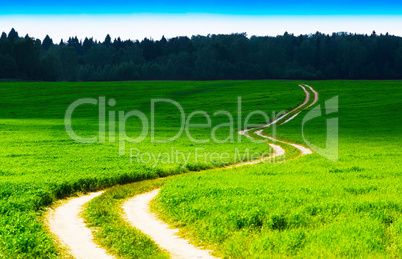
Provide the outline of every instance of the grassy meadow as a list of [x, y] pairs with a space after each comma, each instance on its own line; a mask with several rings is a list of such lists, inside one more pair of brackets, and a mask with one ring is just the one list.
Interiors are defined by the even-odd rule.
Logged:
[[[217, 169], [173, 179], [164, 184], [158, 198], [152, 202], [152, 208], [164, 220], [181, 229], [181, 235], [191, 239], [195, 243], [214, 250], [216, 255], [226, 258], [316, 257], [323, 258], [353, 257], [366, 258], [397, 258], [402, 256], [402, 112], [401, 108], [402, 92], [401, 81], [316, 81], [307, 83], [320, 93], [320, 103], [334, 96], [339, 96], [339, 113], [317, 118], [305, 123], [305, 138], [320, 147], [325, 147], [326, 118], [339, 117], [339, 161], [332, 162], [315, 153], [278, 164], [261, 164], [229, 170]], [[278, 138], [302, 144], [301, 126], [305, 111], [293, 120], [277, 128]]]
[[[218, 144], [211, 141], [202, 144], [191, 142], [185, 133], [172, 143], [152, 144], [150, 133], [141, 143], [127, 143], [125, 156], [119, 156], [118, 111], [140, 110], [150, 120], [151, 115], [150, 104], [151, 99], [160, 98], [169, 98], [181, 104], [187, 116], [193, 111], [202, 110], [212, 117], [211, 127], [229, 122], [227, 116], [213, 116], [214, 111], [227, 110], [233, 115], [233, 122], [237, 126], [239, 113], [236, 101], [239, 95], [242, 99], [242, 121], [251, 111], [262, 110], [266, 112], [287, 110], [296, 106], [304, 100], [304, 94], [294, 81], [217, 81], [212, 82], [102, 82], [84, 83], [2, 82], [0, 88], [1, 100], [0, 105], [0, 256], [7, 258], [49, 258], [61, 256], [60, 251], [43, 224], [43, 217], [47, 207], [62, 198], [121, 184], [220, 166], [219, 159], [211, 158], [211, 162], [197, 161], [193, 155], [186, 164], [181, 159], [164, 163], [139, 163], [136, 157], [130, 157], [130, 148], [136, 148], [142, 153], [170, 152], [172, 148], [187, 153], [194, 153], [194, 148], [202, 148], [204, 152], [227, 152], [230, 158], [224, 163], [234, 163], [236, 155], [235, 147], [242, 152], [246, 150], [260, 154], [270, 152], [269, 145], [254, 143], [244, 136], [241, 142], [237, 142], [237, 128], [223, 127], [216, 131], [217, 139], [226, 139], [232, 133], [236, 141]], [[115, 142], [106, 131], [106, 141], [102, 143], [79, 143], [71, 139], [65, 130], [64, 119], [67, 108], [75, 101], [82, 98], [90, 98], [99, 99], [99, 95], [116, 101], [114, 107], [106, 105], [106, 129], [109, 129], [109, 112], [115, 112], [116, 118], [110, 120], [116, 124]], [[180, 125], [180, 114], [174, 105], [159, 103], [155, 113], [155, 139], [165, 139], [175, 135]], [[73, 114], [72, 126], [76, 133], [85, 138], [98, 136], [98, 106], [89, 104], [77, 107]], [[126, 124], [126, 134], [133, 138], [141, 134], [141, 120], [131, 117]], [[211, 128], [193, 128], [190, 133], [197, 139], [209, 139]], [[201, 116], [194, 116], [190, 123], [205, 123], [206, 119]], [[264, 122], [263, 117], [253, 116], [250, 121], [256, 123]]]

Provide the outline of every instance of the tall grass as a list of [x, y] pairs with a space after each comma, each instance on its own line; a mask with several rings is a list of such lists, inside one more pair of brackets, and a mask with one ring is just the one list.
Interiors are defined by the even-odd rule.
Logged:
[[[155, 166], [148, 164], [130, 163], [129, 152], [130, 148], [137, 148], [144, 152], [169, 152], [172, 147], [183, 152], [194, 152], [194, 148], [203, 148], [205, 152], [229, 152], [232, 161], [235, 148], [261, 153], [269, 151], [267, 145], [253, 144], [245, 138], [241, 143], [232, 143], [218, 144], [211, 142], [202, 144], [194, 144], [184, 135], [172, 143], [156, 144], [151, 142], [150, 135], [141, 143], [127, 144], [125, 156], [119, 156], [118, 143], [109, 143], [108, 133], [105, 143], [84, 144], [73, 141], [66, 132], [64, 124], [64, 114], [71, 103], [82, 98], [97, 98], [104, 95], [107, 99], [116, 99], [115, 107], [107, 107], [107, 111], [124, 111], [139, 110], [150, 118], [150, 99], [155, 98], [169, 98], [181, 103], [187, 115], [194, 110], [203, 110], [210, 114], [220, 110], [226, 110], [234, 114], [234, 123], [237, 123], [237, 96], [241, 96], [243, 103], [243, 120], [249, 112], [258, 109], [279, 111], [286, 108], [295, 106], [303, 100], [304, 96], [296, 84], [282, 81], [220, 81], [218, 82], [147, 82], [71, 83], [42, 83], [2, 82], [0, 88], [0, 236], [0, 254], [7, 258], [48, 258], [61, 256], [59, 250], [43, 225], [41, 218], [47, 207], [59, 199], [116, 185], [212, 167], [219, 166], [219, 163], [203, 162], [196, 163], [193, 157], [186, 166], [180, 161]], [[98, 135], [98, 107], [91, 105], [82, 105], [73, 114], [73, 128], [84, 137], [92, 137]], [[174, 136], [178, 130], [179, 120], [178, 110], [173, 106], [161, 105], [156, 112], [157, 124], [156, 138], [165, 138]], [[138, 120], [131, 119], [127, 121], [127, 133], [132, 137], [140, 135], [141, 128]], [[210, 128], [191, 130], [192, 135], [200, 138], [209, 137]], [[228, 122], [225, 116], [216, 116], [212, 122], [212, 126]], [[216, 133], [221, 140], [228, 136], [228, 128], [223, 128]], [[193, 123], [205, 123], [205, 118], [195, 117]], [[262, 117], [253, 117], [251, 122], [262, 123]]]

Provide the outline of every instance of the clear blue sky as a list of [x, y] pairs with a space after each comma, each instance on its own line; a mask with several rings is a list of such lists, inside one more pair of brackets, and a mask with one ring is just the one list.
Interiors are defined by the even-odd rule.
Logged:
[[214, 0], [173, 0], [169, 1], [155, 0], [150, 1], [108, 0], [69, 0], [65, 1], [61, 0], [56, 0], [35, 1], [31, 0], [9, 1], [0, 0], [0, 14], [111, 14], [154, 13], [174, 14], [193, 13], [228, 14], [231, 15], [402, 15], [402, 0], [331, 0], [327, 1], [311, 0], [290, 0], [286, 1], [260, 0], [222, 0], [218, 1]]
[[264, 0], [172, 0], [167, 1], [157, 0], [49, 0], [42, 1], [37, 0], [0, 0], [0, 31], [9, 32], [11, 28], [15, 28], [21, 35], [29, 35], [43, 40], [47, 34], [57, 41], [73, 36], [83, 39], [89, 36], [102, 41], [107, 34], [124, 39], [141, 39], [145, 37], [159, 39], [163, 35], [167, 37], [215, 34], [246, 33], [250, 35], [269, 35], [273, 36], [282, 34], [286, 31], [297, 35], [313, 33], [319, 31], [328, 34], [341, 31], [354, 33], [369, 34], [374, 30], [378, 33], [387, 33], [402, 36], [402, 0], [293, 0], [284, 1]]

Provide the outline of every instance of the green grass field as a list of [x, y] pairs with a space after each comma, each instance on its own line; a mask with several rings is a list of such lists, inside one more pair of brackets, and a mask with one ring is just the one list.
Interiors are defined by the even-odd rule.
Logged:
[[[0, 254], [6, 257], [24, 258], [29, 257], [51, 257], [60, 255], [57, 247], [43, 225], [42, 216], [48, 206], [57, 200], [65, 197], [126, 183], [173, 174], [219, 166], [219, 163], [195, 161], [194, 155], [186, 165], [180, 160], [154, 166], [154, 163], [137, 163], [135, 158], [130, 162], [129, 148], [136, 148], [143, 152], [169, 152], [172, 148], [184, 152], [194, 152], [194, 148], [203, 148], [205, 152], [228, 152], [230, 156], [227, 163], [234, 162], [235, 148], [263, 154], [270, 151], [268, 145], [251, 143], [245, 136], [242, 142], [229, 142], [217, 145], [211, 141], [207, 143], [195, 144], [184, 134], [174, 142], [162, 144], [151, 143], [149, 134], [143, 142], [126, 145], [126, 156], [119, 156], [119, 142], [110, 143], [108, 133], [105, 143], [79, 143], [72, 140], [65, 131], [64, 120], [65, 112], [71, 103], [82, 98], [97, 98], [104, 95], [107, 100], [114, 98], [117, 104], [113, 107], [107, 107], [107, 111], [129, 111], [138, 109], [150, 118], [150, 100], [157, 98], [170, 98], [181, 104], [187, 116], [193, 111], [202, 110], [212, 115], [216, 111], [225, 110], [233, 114], [234, 125], [238, 125], [237, 96], [242, 96], [242, 119], [253, 110], [277, 111], [298, 105], [305, 98], [295, 83], [282, 81], [222, 81], [220, 82], [130, 82], [108, 83], [2, 83], [0, 89], [2, 99], [0, 103], [0, 209]], [[80, 135], [87, 138], [98, 135], [98, 107], [91, 105], [82, 105], [73, 114], [73, 128]], [[160, 104], [155, 113], [156, 121], [156, 139], [166, 138], [174, 136], [178, 130], [179, 116], [177, 108], [168, 104]], [[140, 135], [141, 125], [137, 118], [127, 120], [126, 130], [128, 135], [134, 137]], [[190, 134], [201, 139], [210, 137], [210, 129], [193, 129]], [[232, 130], [223, 127], [215, 133], [219, 139], [225, 139], [230, 132], [237, 138], [236, 128]], [[211, 126], [229, 122], [228, 118], [224, 116], [214, 116]], [[205, 119], [201, 117], [194, 117], [192, 123], [205, 123]], [[262, 123], [263, 118], [255, 116], [250, 121]]]
[[[119, 156], [119, 143], [111, 141], [107, 131], [105, 143], [77, 143], [67, 135], [64, 124], [64, 116], [69, 105], [77, 99], [105, 97], [116, 101], [115, 107], [107, 107], [107, 112], [139, 110], [150, 118], [150, 99], [169, 98], [181, 104], [188, 116], [192, 111], [203, 110], [212, 117], [211, 127], [229, 122], [226, 116], [212, 116], [215, 111], [226, 110], [232, 114], [234, 126], [238, 123], [237, 96], [242, 98], [242, 121], [251, 111], [262, 110], [268, 114], [294, 108], [304, 100], [304, 92], [293, 81], [217, 81], [213, 82], [139, 82], [97, 83], [1, 83], [0, 120], [0, 254], [6, 258], [45, 258], [62, 256], [61, 251], [44, 226], [42, 217], [48, 207], [61, 198], [130, 182], [137, 183], [113, 188], [89, 204], [85, 216], [90, 225], [98, 228], [97, 241], [115, 254], [125, 257], [166, 257], [149, 240], [121, 220], [119, 205], [123, 200], [136, 194], [165, 184], [154, 208], [165, 220], [182, 228], [183, 235], [191, 237], [196, 242], [214, 248], [218, 255], [237, 257], [286, 256], [397, 256], [402, 254], [401, 191], [401, 116], [401, 83], [390, 81], [335, 81], [307, 82], [320, 93], [320, 101], [339, 94], [340, 158], [336, 164], [315, 154], [292, 160], [298, 153], [292, 148], [286, 146], [288, 162], [279, 164], [265, 164], [231, 170], [219, 170], [179, 177], [171, 177], [144, 183], [138, 181], [215, 167], [234, 162], [237, 148], [242, 152], [248, 149], [259, 154], [270, 151], [267, 144], [254, 143], [244, 136], [240, 142], [213, 143], [194, 143], [184, 134], [172, 143], [154, 144], [148, 135], [143, 142], [126, 144], [126, 156]], [[196, 161], [193, 155], [186, 164], [181, 159], [164, 163], [138, 163], [135, 156], [130, 162], [130, 148], [135, 148], [144, 153], [170, 152], [172, 148], [187, 153], [194, 153], [195, 148], [202, 148], [204, 152], [226, 152], [230, 155], [225, 163]], [[73, 117], [73, 127], [78, 134], [88, 138], [98, 136], [98, 106], [84, 105], [76, 110]], [[156, 113], [156, 139], [173, 137], [178, 130], [180, 116], [176, 107], [162, 103]], [[294, 120], [278, 128], [278, 137], [290, 141], [302, 143], [300, 128], [303, 112]], [[306, 125], [306, 136], [311, 142], [322, 144], [325, 140], [325, 120], [317, 119]], [[142, 132], [139, 119], [128, 119], [126, 127], [128, 136], [136, 137]], [[198, 139], [210, 139], [211, 128], [195, 128], [190, 133]], [[231, 132], [237, 141], [237, 128], [223, 127], [215, 133], [219, 139], [226, 139]], [[205, 118], [195, 116], [192, 123], [205, 123]], [[263, 124], [263, 117], [254, 116], [250, 121]], [[146, 245], [131, 249], [139, 240]]]
[[[279, 164], [262, 164], [230, 170], [216, 170], [175, 179], [166, 183], [163, 187], [159, 196], [153, 203], [153, 209], [166, 221], [180, 228], [182, 235], [191, 238], [194, 242], [211, 248], [220, 256], [227, 258], [314, 257], [332, 257], [389, 258], [402, 256], [402, 139], [402, 113], [401, 109], [402, 91], [401, 82], [383, 81], [324, 81], [307, 83], [320, 92], [320, 100], [325, 100], [339, 94], [339, 161], [334, 163], [316, 154], [306, 156]], [[303, 113], [292, 121], [276, 129], [279, 138], [303, 144], [300, 127]], [[307, 140], [322, 146], [325, 142], [325, 117], [310, 121], [305, 127]]]

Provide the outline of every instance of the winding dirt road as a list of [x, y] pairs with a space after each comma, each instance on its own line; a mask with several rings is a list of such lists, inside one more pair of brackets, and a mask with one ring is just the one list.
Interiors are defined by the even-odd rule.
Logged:
[[[290, 145], [294, 147], [300, 151], [301, 155], [305, 155], [313, 153], [311, 149], [298, 144], [293, 143], [284, 141], [268, 136], [267, 136], [262, 133], [264, 129], [276, 124], [282, 125], [293, 119], [304, 110], [312, 106], [317, 102], [319, 97], [318, 92], [314, 90], [311, 86], [305, 85], [298, 85], [302, 88], [306, 95], [305, 99], [303, 103], [292, 110], [280, 116], [273, 121], [265, 125], [258, 127], [244, 130], [239, 132], [239, 134], [247, 136], [251, 138], [252, 137], [248, 134], [251, 130], [257, 135], [264, 138], [277, 142]], [[310, 94], [306, 88], [309, 88], [314, 95], [314, 101], [307, 106], [310, 99]], [[282, 122], [287, 116], [291, 116], [289, 118]], [[292, 115], [295, 111], [296, 113]]]
[[[149, 236], [158, 245], [169, 252], [172, 258], [216, 258], [209, 254], [209, 251], [194, 247], [188, 240], [179, 237], [176, 233], [180, 230], [170, 228], [169, 225], [158, 219], [157, 215], [153, 214], [150, 210], [149, 202], [158, 195], [160, 188], [150, 192], [138, 195], [126, 201], [123, 206], [126, 220], [133, 226]], [[302, 155], [312, 154], [312, 151], [304, 146], [289, 142], [281, 141], [263, 134], [262, 130], [283, 120], [290, 115], [292, 116], [281, 124], [283, 124], [294, 118], [303, 110], [315, 104], [318, 100], [318, 94], [310, 87], [306, 85], [299, 85], [304, 90], [306, 97], [303, 103], [297, 107], [281, 116], [272, 122], [268, 124], [259, 127], [241, 131], [239, 134], [251, 137], [248, 133], [252, 131], [259, 136], [278, 142], [291, 145], [299, 150]], [[273, 150], [271, 156], [251, 161], [244, 162], [229, 166], [227, 168], [239, 167], [240, 166], [256, 164], [266, 160], [281, 156], [285, 154], [285, 150], [280, 146], [273, 144], [269, 144]], [[305, 87], [307, 87], [314, 93], [315, 97], [312, 103], [306, 106], [310, 100], [310, 94]]]
[[[47, 221], [50, 230], [75, 258], [93, 259], [104, 258], [115, 258], [110, 255], [105, 250], [94, 243], [92, 232], [85, 224], [83, 220], [79, 215], [86, 203], [103, 193], [102, 191], [80, 197], [70, 199], [65, 203], [54, 209], [48, 214]], [[197, 248], [192, 245], [186, 240], [174, 234], [179, 230], [172, 229], [165, 223], [157, 219], [156, 215], [152, 214], [149, 209], [149, 203], [158, 193], [160, 189], [136, 196], [128, 200], [124, 205], [125, 216], [128, 222], [149, 236], [161, 247], [167, 250], [173, 258], [214, 258], [208, 251]], [[318, 100], [318, 93], [311, 87], [307, 85], [299, 85], [305, 93], [306, 97], [303, 103], [290, 111], [280, 116], [270, 123], [256, 128], [248, 129], [239, 132], [239, 134], [252, 138], [249, 134], [251, 131], [261, 137], [277, 142], [291, 145], [300, 150], [301, 155], [312, 154], [311, 150], [301, 145], [283, 141], [264, 135], [262, 131], [274, 124], [282, 123], [283, 124], [293, 119], [303, 110], [315, 104]], [[228, 168], [256, 164], [272, 158], [281, 156], [285, 154], [285, 150], [277, 144], [269, 144], [274, 151], [270, 156], [255, 160], [228, 166]], [[315, 96], [313, 101], [309, 105], [310, 97], [310, 92], [305, 88], [308, 88]]]

